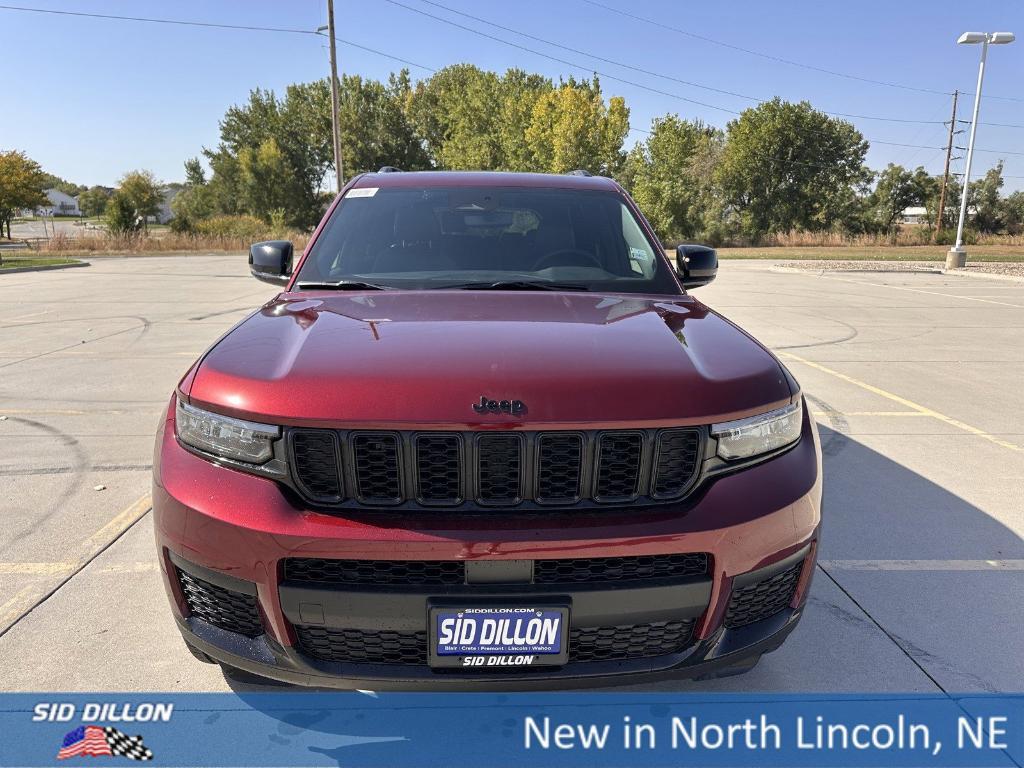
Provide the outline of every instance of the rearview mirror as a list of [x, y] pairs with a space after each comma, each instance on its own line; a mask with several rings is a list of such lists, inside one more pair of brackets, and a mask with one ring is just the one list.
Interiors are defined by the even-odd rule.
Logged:
[[718, 263], [716, 250], [706, 246], [694, 244], [679, 244], [676, 249], [676, 263], [677, 273], [685, 289], [701, 287], [708, 284], [716, 278]]
[[293, 252], [293, 244], [289, 241], [267, 241], [254, 244], [250, 247], [249, 262], [251, 274], [259, 280], [276, 285], [287, 285], [292, 272]]

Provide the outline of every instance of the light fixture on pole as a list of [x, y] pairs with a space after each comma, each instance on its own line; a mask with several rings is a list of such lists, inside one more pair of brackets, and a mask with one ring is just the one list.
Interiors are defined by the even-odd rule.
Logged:
[[961, 193], [961, 203], [956, 242], [947, 255], [946, 268], [962, 268], [966, 263], [966, 251], [963, 246], [963, 233], [967, 211], [968, 199], [968, 191], [973, 155], [988, 45], [1011, 44], [1015, 39], [1015, 34], [1008, 32], [985, 33], [981, 32], [966, 32], [957, 40], [958, 44], [982, 44], [977, 84], [976, 88], [966, 162]]

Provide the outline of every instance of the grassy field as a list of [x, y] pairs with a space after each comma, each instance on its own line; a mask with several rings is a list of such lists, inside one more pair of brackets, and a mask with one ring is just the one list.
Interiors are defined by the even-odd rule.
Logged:
[[[718, 248], [719, 257], [725, 259], [817, 260], [866, 261], [925, 261], [944, 262], [949, 246], [853, 246], [807, 247], [772, 247]], [[1024, 262], [1024, 245], [976, 245], [966, 247], [969, 262]]]

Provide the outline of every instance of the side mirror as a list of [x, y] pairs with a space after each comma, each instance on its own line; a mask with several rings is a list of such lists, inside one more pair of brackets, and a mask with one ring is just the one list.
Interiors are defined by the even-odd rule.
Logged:
[[254, 244], [250, 247], [249, 258], [250, 273], [259, 280], [276, 285], [286, 285], [292, 273], [293, 255], [293, 244], [289, 241], [267, 241]]
[[707, 246], [692, 244], [679, 244], [676, 249], [676, 263], [677, 273], [685, 289], [691, 289], [707, 285], [715, 279], [717, 272], [718, 262], [716, 250]]

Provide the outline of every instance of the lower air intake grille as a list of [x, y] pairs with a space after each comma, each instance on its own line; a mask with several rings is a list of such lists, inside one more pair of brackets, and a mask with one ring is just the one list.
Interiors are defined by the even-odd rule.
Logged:
[[680, 652], [688, 646], [694, 624], [694, 620], [678, 620], [645, 624], [576, 629], [570, 630], [570, 660], [579, 662], [586, 661], [620, 660], [644, 658]]
[[803, 561], [792, 567], [766, 579], [734, 590], [728, 607], [725, 623], [728, 628], [739, 628], [770, 617], [784, 610], [791, 602], [803, 565]]
[[[328, 662], [404, 665], [426, 665], [428, 653], [427, 632], [403, 631], [371, 631], [348, 629], [334, 629], [297, 625], [296, 630], [300, 650], [307, 656]], [[648, 624], [570, 629], [569, 663], [597, 661], [640, 659], [680, 652], [689, 646], [694, 620], [678, 620]]]
[[534, 582], [540, 584], [591, 583], [651, 580], [665, 578], [680, 578], [704, 576], [708, 570], [708, 555], [704, 553], [680, 554], [554, 560], [536, 560], [534, 566]]
[[344, 560], [309, 558], [292, 558], [284, 560], [284, 580], [307, 583], [343, 585], [378, 585], [433, 586], [462, 585], [465, 581], [465, 565], [463, 561], [412, 561]]
[[256, 597], [223, 588], [196, 577], [178, 567], [177, 571], [180, 585], [190, 611], [193, 616], [219, 628], [249, 637], [256, 637], [264, 632], [260, 619]]
[[300, 649], [308, 656], [325, 661], [376, 664], [409, 665], [427, 664], [427, 632], [369, 631], [350, 629], [329, 629], [299, 625], [295, 627]]

